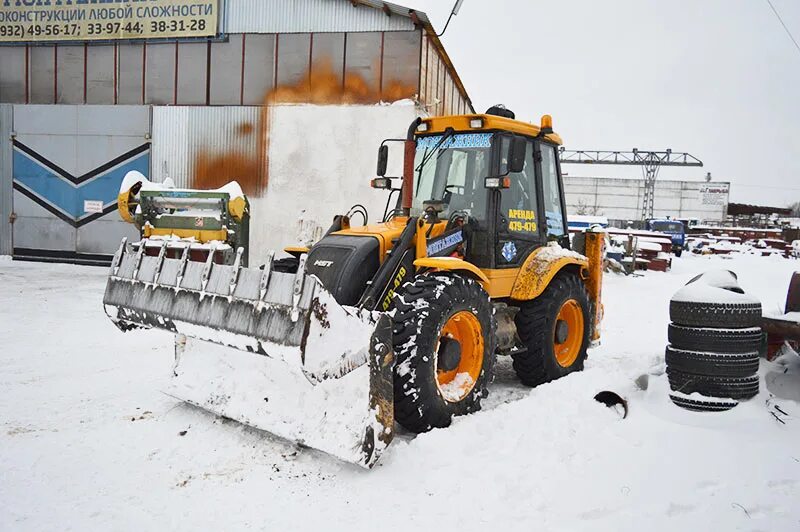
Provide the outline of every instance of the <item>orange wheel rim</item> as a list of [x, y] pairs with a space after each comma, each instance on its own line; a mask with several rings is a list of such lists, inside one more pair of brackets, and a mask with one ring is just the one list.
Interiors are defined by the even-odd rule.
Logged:
[[[442, 397], [449, 402], [456, 402], [465, 398], [473, 389], [482, 369], [484, 353], [484, 342], [481, 324], [477, 317], [470, 311], [459, 311], [452, 315], [443, 326], [436, 347], [434, 360], [436, 371], [436, 383]], [[443, 337], [455, 340], [460, 344], [460, 359], [456, 368], [448, 371], [438, 369], [438, 359], [439, 345]]]
[[[573, 299], [568, 299], [562, 306], [557, 316], [553, 334], [553, 348], [556, 360], [561, 367], [569, 367], [577, 360], [583, 343], [585, 322], [583, 313], [581, 307], [577, 301]], [[562, 328], [561, 334], [563, 338], [559, 338], [559, 327]], [[563, 332], [563, 327], [566, 327], [566, 333]]]

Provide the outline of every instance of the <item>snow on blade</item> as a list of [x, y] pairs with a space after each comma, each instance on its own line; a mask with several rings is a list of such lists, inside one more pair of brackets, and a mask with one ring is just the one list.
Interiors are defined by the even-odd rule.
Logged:
[[294, 442], [323, 451], [345, 461], [365, 466], [371, 466], [385, 446], [375, 437], [378, 447], [372, 456], [365, 457], [364, 444], [370, 433], [380, 433], [384, 428], [375, 422], [377, 413], [370, 406], [370, 368], [365, 364], [350, 372], [344, 377], [313, 384], [303, 374], [278, 360], [200, 340], [179, 337], [177, 341], [175, 377], [166, 393], [216, 414], [271, 433]]

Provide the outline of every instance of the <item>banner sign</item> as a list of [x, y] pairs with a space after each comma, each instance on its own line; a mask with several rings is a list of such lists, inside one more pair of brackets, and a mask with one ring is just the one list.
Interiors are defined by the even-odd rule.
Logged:
[[709, 183], [707, 184], [701, 184], [699, 190], [700, 199], [703, 205], [712, 205], [719, 206], [727, 204], [729, 195], [729, 183]]
[[219, 0], [0, 0], [0, 42], [37, 42], [180, 38], [216, 36], [218, 31], [219, 9]]

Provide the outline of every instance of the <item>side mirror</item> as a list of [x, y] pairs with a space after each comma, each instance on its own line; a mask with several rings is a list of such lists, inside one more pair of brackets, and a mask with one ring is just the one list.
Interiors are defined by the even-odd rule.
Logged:
[[524, 166], [528, 141], [523, 137], [516, 136], [512, 138], [509, 150], [508, 159], [508, 173], [515, 173], [522, 172]]
[[388, 145], [384, 144], [379, 147], [377, 170], [377, 175], [383, 177], [387, 173], [388, 156], [389, 150]]

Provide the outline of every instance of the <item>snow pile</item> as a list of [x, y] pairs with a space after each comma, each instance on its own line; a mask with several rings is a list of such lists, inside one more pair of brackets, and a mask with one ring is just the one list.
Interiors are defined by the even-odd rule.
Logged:
[[720, 304], [758, 304], [759, 300], [751, 295], [738, 293], [725, 288], [722, 288], [699, 282], [686, 285], [675, 293], [672, 298], [672, 301], [701, 303]]
[[[129, 171], [124, 177], [120, 185], [119, 194], [124, 193], [129, 191], [131, 187], [137, 183], [142, 183], [141, 190], [148, 191], [160, 191], [169, 190], [179, 192], [191, 192], [195, 189], [179, 189], [174, 186], [174, 182], [168, 177], [163, 183], [158, 183], [150, 181], [141, 173], [137, 171]], [[203, 190], [206, 192], [213, 192], [228, 193], [231, 200], [244, 196], [241, 186], [236, 181], [232, 181], [215, 190]]]
[[759, 300], [751, 295], [745, 294], [738, 282], [738, 277], [736, 273], [730, 270], [716, 269], [705, 272], [690, 279], [685, 286], [676, 292], [672, 297], [671, 301], [716, 304], [760, 304]]
[[688, 281], [686, 285], [696, 282], [700, 282], [714, 287], [727, 289], [741, 292], [741, 288], [738, 283], [738, 277], [736, 273], [730, 270], [724, 269], [715, 269], [704, 272]]
[[[772, 308], [782, 307], [796, 260], [742, 256], [731, 258], [689, 256], [674, 261], [671, 272], [642, 272], [641, 277], [605, 276], [603, 292], [605, 310], [601, 346], [590, 351], [585, 371], [532, 389], [520, 386], [507, 358], [499, 357], [495, 377], [480, 412], [456, 419], [452, 427], [420, 435], [400, 433], [371, 472], [191, 407], [161, 393], [172, 377], [173, 335], [158, 331], [119, 332], [103, 313], [101, 302], [107, 269], [0, 261], [0, 368], [0, 424], [0, 530], [186, 530], [209, 529], [373, 530], [378, 522], [394, 529], [473, 530], [480, 527], [512, 531], [537, 529], [567, 531], [602, 530], [614, 531], [735, 530], [795, 531], [800, 519], [800, 357], [790, 351], [776, 363], [761, 361], [761, 394], [725, 413], [689, 412], [671, 404], [664, 366], [669, 296], [692, 277], [714, 267], [735, 269], [742, 288]], [[614, 390], [629, 402], [627, 420], [592, 398], [601, 390]], [[321, 403], [286, 396], [300, 411], [317, 413]], [[469, 511], [450, 510], [442, 501], [468, 501]], [[279, 400], [264, 388], [263, 404]]]
[[659, 243], [650, 242], [640, 239], [638, 243], [638, 249], [655, 252], [662, 252], [662, 247]]
[[572, 258], [583, 261], [589, 260], [584, 255], [568, 249], [563, 248], [556, 242], [549, 242], [547, 246], [544, 247], [535, 255], [543, 261], [549, 261], [561, 258]]

